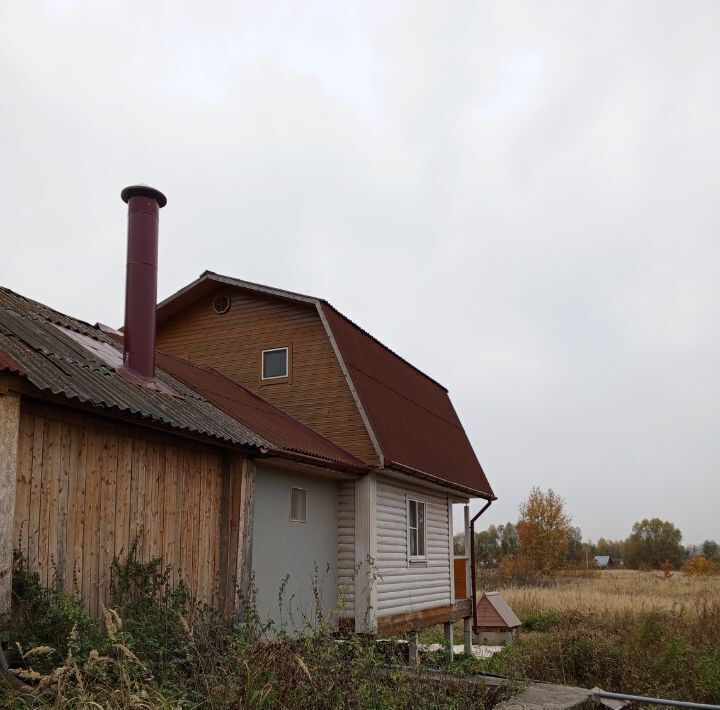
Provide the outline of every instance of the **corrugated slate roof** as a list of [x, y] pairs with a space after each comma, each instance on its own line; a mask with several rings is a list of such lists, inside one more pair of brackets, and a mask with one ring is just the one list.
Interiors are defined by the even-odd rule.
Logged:
[[220, 284], [231, 286], [303, 303], [315, 308], [327, 324], [329, 337], [333, 338], [359, 401], [359, 405], [381, 450], [385, 465], [450, 484], [488, 498], [495, 497], [444, 387], [394, 352], [322, 299], [224, 276], [206, 271], [198, 279], [158, 305], [158, 320], [162, 320]]
[[38, 389], [99, 407], [139, 416], [176, 429], [230, 443], [255, 447], [272, 447], [271, 442], [244, 426], [181, 383], [159, 370], [156, 377], [175, 393], [169, 394], [131, 383], [121, 377], [114, 369], [65, 330], [93, 340], [117, 351], [117, 345], [98, 328], [66, 316], [4, 288], [0, 288], [0, 369], [13, 371], [23, 376]]

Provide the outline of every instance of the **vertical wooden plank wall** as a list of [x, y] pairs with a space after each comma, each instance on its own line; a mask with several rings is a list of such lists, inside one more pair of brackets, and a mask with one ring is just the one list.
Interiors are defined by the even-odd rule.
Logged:
[[160, 557], [163, 566], [172, 565], [174, 585], [182, 579], [198, 597], [209, 603], [233, 609], [236, 570], [244, 569], [237, 550], [243, 550], [244, 513], [249, 504], [248, 463], [242, 456], [124, 424], [107, 422], [56, 407], [24, 402], [20, 410], [17, 470], [12, 467], [16, 490], [12, 545], [20, 549], [45, 584], [56, 583], [69, 592], [78, 592], [95, 614], [108, 600], [112, 557], [124, 558], [137, 539], [139, 559], [146, 561]]
[[0, 393], [0, 632], [2, 628], [3, 618], [10, 612], [12, 571], [12, 523], [16, 496], [15, 489], [20, 413], [20, 397]]

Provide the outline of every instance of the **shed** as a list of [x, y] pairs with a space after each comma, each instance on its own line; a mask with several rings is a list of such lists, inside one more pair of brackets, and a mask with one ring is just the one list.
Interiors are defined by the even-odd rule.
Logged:
[[491, 645], [511, 642], [515, 639], [518, 629], [521, 625], [521, 621], [506, 601], [498, 591], [485, 592], [477, 603], [477, 623], [476, 632], [481, 643]]

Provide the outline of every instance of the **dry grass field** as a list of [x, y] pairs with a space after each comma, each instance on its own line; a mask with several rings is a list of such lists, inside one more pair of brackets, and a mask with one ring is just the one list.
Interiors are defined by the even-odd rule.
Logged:
[[631, 570], [605, 570], [592, 572], [586, 576], [558, 576], [551, 586], [507, 586], [500, 589], [510, 605], [521, 615], [526, 612], [539, 610], [565, 612], [575, 611], [596, 613], [619, 612], [639, 613], [658, 610], [672, 611], [681, 608], [687, 613], [701, 610], [709, 604], [720, 604], [720, 577], [689, 577], [680, 572], [673, 572], [671, 577], [665, 580], [661, 572], [642, 572]]
[[[720, 704], [720, 577], [692, 577], [676, 571], [668, 579], [660, 572], [608, 570], [585, 573], [564, 573], [539, 580], [536, 585], [500, 585], [500, 590], [523, 622], [518, 641], [487, 661], [487, 670], [503, 675], [588, 687], [598, 686], [612, 691]], [[498, 583], [489, 576], [481, 582], [480, 589], [488, 589]]]

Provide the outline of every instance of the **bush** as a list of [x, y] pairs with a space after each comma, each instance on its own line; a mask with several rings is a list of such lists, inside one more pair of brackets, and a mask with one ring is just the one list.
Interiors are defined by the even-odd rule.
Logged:
[[538, 610], [525, 613], [522, 619], [524, 629], [530, 631], [547, 632], [558, 623], [559, 615], [557, 612], [551, 611]]
[[686, 575], [695, 576], [709, 576], [720, 575], [720, 565], [713, 560], [703, 556], [695, 556], [686, 563], [683, 569]]
[[[79, 598], [61, 591], [57, 571], [53, 576], [50, 586], [44, 586], [38, 573], [30, 570], [28, 561], [17, 549], [13, 554], [12, 601], [13, 607], [10, 623], [10, 635], [20, 647], [52, 646], [62, 658], [67, 652], [70, 636], [73, 628], [84, 641], [75, 651], [85, 657], [102, 633], [97, 619], [90, 615]], [[10, 662], [17, 658], [18, 649], [16, 645], [10, 647]], [[37, 664], [43, 666], [42, 659], [38, 659]]]

